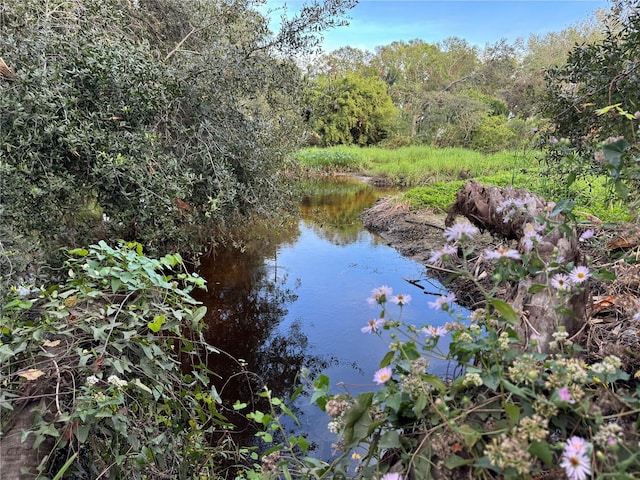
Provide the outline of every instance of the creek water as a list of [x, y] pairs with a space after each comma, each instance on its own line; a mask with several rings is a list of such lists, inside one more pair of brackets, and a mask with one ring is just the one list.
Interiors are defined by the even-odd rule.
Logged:
[[[301, 203], [299, 217], [254, 233], [256, 237], [241, 248], [218, 249], [203, 261], [199, 272], [208, 282], [208, 291], [199, 298], [208, 308], [206, 337], [208, 342], [224, 352], [209, 359], [208, 366], [216, 373], [215, 382], [221, 397], [232, 402], [237, 399], [263, 411], [267, 408], [256, 396], [263, 384], [276, 396], [287, 399], [299, 384], [301, 371], [306, 371], [311, 379], [322, 373], [330, 377], [332, 393], [348, 391], [353, 395], [377, 389], [372, 378], [388, 348], [389, 336], [362, 333], [361, 328], [380, 314], [380, 308], [366, 302], [374, 288], [387, 284], [396, 293], [410, 294], [414, 299], [401, 311], [402, 321], [419, 325], [442, 325], [451, 319], [449, 314], [428, 308], [427, 303], [446, 290], [437, 282], [427, 279], [424, 266], [402, 256], [381, 239], [363, 228], [359, 215], [387, 192], [353, 180], [318, 183]], [[285, 424], [292, 434], [305, 435], [314, 448], [313, 456], [327, 460], [332, 456], [332, 444], [338, 437], [327, 429], [329, 417], [316, 406], [309, 403], [309, 389], [289, 404], [300, 421], [299, 426], [288, 420]], [[242, 416], [230, 409], [223, 412], [247, 436], [236, 441], [250, 443], [252, 433]], [[431, 362], [431, 373], [446, 375], [447, 362]], [[391, 303], [389, 309], [394, 319], [401, 312]], [[422, 288], [407, 280], [416, 281]]]

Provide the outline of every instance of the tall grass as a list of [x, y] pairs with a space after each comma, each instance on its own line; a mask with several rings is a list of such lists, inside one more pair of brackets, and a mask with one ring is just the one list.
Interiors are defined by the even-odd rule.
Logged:
[[299, 151], [297, 157], [301, 164], [309, 170], [329, 170], [352, 171], [379, 177], [388, 178], [392, 183], [405, 186], [431, 185], [439, 182], [472, 178], [527, 167], [534, 161], [533, 155], [506, 151], [493, 154], [486, 154], [462, 148], [440, 148], [429, 146], [411, 146], [392, 150], [374, 147], [337, 146], [328, 148], [312, 148]]
[[[411, 146], [392, 150], [374, 147], [338, 146], [329, 148], [312, 148], [299, 151], [296, 156], [304, 167], [313, 171], [344, 171], [386, 178], [391, 184], [412, 188], [404, 193], [404, 198], [412, 208], [430, 207], [436, 210], [444, 210], [455, 201], [456, 193], [467, 180], [475, 179], [482, 183], [502, 187], [524, 188], [539, 194], [552, 201], [563, 200], [555, 196], [560, 189], [549, 190], [549, 182], [562, 181], [562, 178], [542, 178], [535, 152], [524, 152], [505, 151], [492, 154], [486, 154], [462, 148], [440, 148], [429, 146]], [[592, 214], [605, 221], [625, 221], [632, 218], [627, 205], [612, 199], [606, 176], [593, 176], [575, 182], [564, 190], [567, 197], [575, 201], [577, 211]]]

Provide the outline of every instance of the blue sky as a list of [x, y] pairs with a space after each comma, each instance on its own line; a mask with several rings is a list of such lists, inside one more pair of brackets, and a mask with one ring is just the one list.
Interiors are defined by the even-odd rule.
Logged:
[[[374, 51], [376, 46], [389, 44], [395, 41], [419, 39], [429, 43], [435, 43], [451, 36], [459, 37], [481, 47], [505, 38], [511, 43], [519, 37], [525, 39], [532, 33], [542, 35], [549, 32], [556, 32], [591, 16], [596, 9], [609, 7], [611, 2], [602, 0], [540, 0], [536, 1], [518, 0], [489, 1], [485, 0], [450, 0], [446, 1], [426, 0], [360, 0], [359, 4], [350, 11], [350, 26], [341, 27], [325, 33], [324, 48], [326, 52], [345, 46], [349, 46]], [[295, 0], [287, 2], [291, 11], [303, 3]], [[270, 4], [283, 3], [270, 0]]]

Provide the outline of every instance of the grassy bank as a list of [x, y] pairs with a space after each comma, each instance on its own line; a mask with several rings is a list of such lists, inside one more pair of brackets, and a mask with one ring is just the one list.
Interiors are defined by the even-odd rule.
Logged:
[[493, 154], [484, 154], [463, 148], [437, 148], [430, 146], [414, 146], [391, 150], [373, 147], [364, 148], [352, 146], [337, 146], [323, 149], [315, 148], [304, 149], [298, 152], [297, 157], [301, 164], [310, 171], [355, 171], [388, 179], [391, 183], [404, 186], [432, 185], [438, 182], [472, 178], [513, 170], [532, 163], [536, 163], [534, 155], [506, 151]]
[[351, 172], [379, 178], [390, 184], [410, 188], [404, 195], [412, 208], [432, 208], [444, 211], [455, 199], [455, 194], [466, 181], [473, 178], [484, 184], [506, 187], [524, 188], [557, 202], [567, 197], [576, 202], [576, 211], [594, 215], [604, 221], [616, 222], [630, 220], [632, 216], [621, 202], [612, 200], [605, 176], [594, 176], [577, 181], [565, 188], [559, 187], [565, 180], [544, 175], [539, 161], [540, 152], [526, 152], [505, 151], [492, 154], [486, 154], [462, 148], [437, 148], [430, 146], [412, 146], [392, 150], [373, 147], [337, 146], [329, 148], [309, 148], [298, 151], [297, 157], [302, 166], [310, 172]]

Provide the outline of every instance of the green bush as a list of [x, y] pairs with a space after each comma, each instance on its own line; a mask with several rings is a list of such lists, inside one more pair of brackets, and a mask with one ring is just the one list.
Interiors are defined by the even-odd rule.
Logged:
[[497, 152], [509, 148], [515, 139], [516, 135], [509, 127], [506, 117], [500, 116], [486, 116], [479, 124], [473, 133], [468, 147], [488, 153]]
[[351, 0], [310, 5], [274, 34], [267, 27], [268, 19], [243, 0], [225, 2], [162, 0], [151, 2], [131, 2], [123, 0], [71, 0], [60, 3], [26, 0], [4, 4], [0, 16], [0, 35], [3, 40], [2, 59], [16, 71], [12, 79], [0, 78], [0, 178], [2, 193], [0, 212], [7, 233], [14, 236], [3, 247], [9, 254], [21, 246], [21, 238], [41, 249], [27, 271], [18, 271], [19, 263], [2, 262], [1, 286], [20, 279], [35, 280], [37, 260], [60, 266], [52, 254], [57, 248], [84, 245], [104, 237], [140, 241], [152, 252], [181, 251], [185, 256], [228, 234], [239, 217], [257, 213], [266, 218], [289, 200], [290, 152], [302, 136], [301, 101], [302, 78], [291, 54], [310, 50], [318, 43], [317, 32], [338, 22]]
[[224, 456], [235, 452], [213, 447], [209, 442], [214, 431], [231, 427], [219, 410], [221, 400], [211, 381], [206, 358], [219, 352], [204, 341], [202, 332], [205, 309], [188, 294], [192, 289], [205, 287], [204, 279], [185, 272], [180, 255], [169, 255], [156, 259], [145, 257], [138, 243], [121, 244], [114, 248], [101, 242], [86, 249], [73, 249], [64, 269], [69, 274], [65, 283], [42, 288], [24, 285], [16, 288], [2, 308], [0, 359], [3, 387], [0, 393], [0, 409], [4, 434], [14, 415], [20, 415], [25, 390], [38, 383], [42, 388], [29, 400], [31, 408], [38, 408], [35, 425], [24, 436], [34, 436], [36, 448], [48, 438], [55, 442], [54, 451], [41, 466], [41, 474], [56, 474], [54, 457], [62, 462], [76, 454], [75, 461], [66, 466], [67, 474], [84, 472], [93, 479], [107, 471], [109, 478], [159, 478], [160, 474], [185, 479], [218, 474]]

